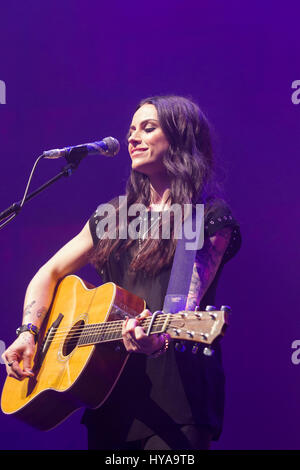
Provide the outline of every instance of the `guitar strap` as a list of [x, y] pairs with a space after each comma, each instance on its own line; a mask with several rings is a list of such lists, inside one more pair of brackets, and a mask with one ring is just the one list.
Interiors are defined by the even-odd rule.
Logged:
[[197, 249], [199, 249], [203, 246], [204, 236], [204, 205], [197, 204], [196, 209], [193, 209], [185, 220], [182, 226], [182, 236], [178, 238], [170, 278], [164, 302], [163, 309], [164, 313], [176, 313], [185, 309], [188, 296]]

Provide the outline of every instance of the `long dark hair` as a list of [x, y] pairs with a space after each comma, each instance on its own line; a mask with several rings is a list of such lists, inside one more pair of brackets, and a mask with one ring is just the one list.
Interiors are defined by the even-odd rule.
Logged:
[[[152, 104], [156, 108], [160, 125], [169, 143], [169, 148], [162, 160], [170, 180], [170, 194], [168, 203], [181, 205], [189, 203], [195, 204], [200, 203], [208, 205], [216, 198], [216, 187], [215, 169], [211, 135], [209, 122], [197, 104], [189, 98], [171, 95], [172, 96], [155, 96], [142, 100], [137, 107], [136, 111], [145, 104]], [[144, 270], [149, 273], [155, 274], [171, 263], [176, 246], [173, 231], [169, 240], [149, 238], [143, 242], [142, 249], [135, 253], [131, 262], [130, 269], [134, 271]], [[126, 185], [127, 207], [134, 203], [140, 203], [149, 208], [151, 201], [151, 187], [149, 177], [141, 172], [132, 170]], [[90, 260], [98, 269], [102, 268], [111, 254], [117, 258], [135, 242], [131, 239], [119, 240], [118, 236], [114, 239], [110, 239], [104, 236], [99, 241]], [[119, 227], [117, 217], [117, 235]], [[127, 222], [131, 222], [129, 216]]]

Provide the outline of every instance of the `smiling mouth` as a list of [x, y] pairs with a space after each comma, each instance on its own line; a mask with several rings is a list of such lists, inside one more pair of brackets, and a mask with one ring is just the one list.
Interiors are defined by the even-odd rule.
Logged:
[[133, 151], [131, 155], [133, 156], [131, 157], [134, 157], [141, 153], [146, 151], [147, 150], [149, 149], [137, 149]]

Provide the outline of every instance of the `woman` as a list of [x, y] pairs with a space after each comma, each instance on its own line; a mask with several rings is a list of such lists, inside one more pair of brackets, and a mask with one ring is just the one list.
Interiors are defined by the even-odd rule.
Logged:
[[[166, 335], [146, 335], [137, 318], [123, 321], [123, 343], [130, 356], [125, 370], [105, 404], [97, 410], [86, 410], [82, 421], [88, 428], [89, 449], [208, 449], [212, 439], [217, 439], [222, 429], [224, 380], [219, 347], [212, 357], [178, 352]], [[186, 308], [191, 309], [213, 303], [216, 283], [223, 266], [239, 249], [240, 239], [238, 226], [226, 204], [216, 196], [214, 181], [214, 165], [209, 127], [206, 118], [195, 103], [180, 96], [150, 97], [141, 102], [133, 116], [128, 135], [128, 148], [132, 163], [132, 170], [126, 188], [126, 204], [141, 203], [146, 209], [143, 218], [156, 214], [155, 221], [148, 220], [151, 229], [155, 223], [159, 231], [163, 219], [162, 215], [172, 204], [205, 203], [205, 244], [197, 253]], [[90, 261], [95, 265], [104, 282], [112, 281], [146, 300], [147, 307], [140, 319], [162, 308], [170, 276], [176, 243], [173, 226], [170, 239], [154, 238], [151, 230], [142, 231], [143, 224], [141, 218], [139, 240], [121, 237], [122, 224], [117, 216], [116, 238], [100, 231], [101, 205], [77, 236], [66, 245], [38, 271], [28, 286], [25, 299], [23, 323], [31, 322], [39, 329], [49, 307], [56, 284], [66, 275], [74, 272]], [[34, 339], [31, 331], [23, 331], [3, 355], [9, 375], [20, 380], [31, 375], [31, 362], [34, 351]], [[117, 198], [111, 201], [119, 215], [121, 209]], [[23, 358], [23, 371], [18, 365]], [[127, 225], [132, 220], [128, 214]]]

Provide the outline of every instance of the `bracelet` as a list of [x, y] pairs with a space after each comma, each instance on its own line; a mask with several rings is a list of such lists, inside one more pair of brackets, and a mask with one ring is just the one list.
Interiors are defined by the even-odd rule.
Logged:
[[170, 337], [167, 333], [163, 333], [163, 334], [159, 336], [161, 336], [164, 338], [164, 342], [160, 349], [157, 351], [149, 355], [148, 357], [152, 358], [156, 358], [160, 356], [166, 352], [169, 346], [170, 341]]
[[17, 327], [16, 333], [18, 337], [21, 333], [28, 331], [34, 336], [35, 343], [37, 342], [38, 338], [39, 331], [38, 327], [32, 324], [33, 323], [29, 323], [23, 325], [18, 328]]

